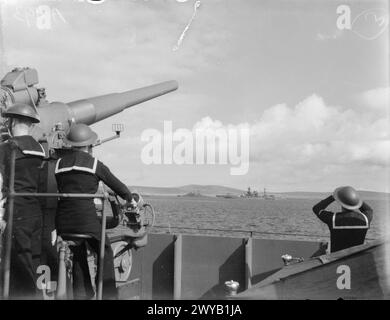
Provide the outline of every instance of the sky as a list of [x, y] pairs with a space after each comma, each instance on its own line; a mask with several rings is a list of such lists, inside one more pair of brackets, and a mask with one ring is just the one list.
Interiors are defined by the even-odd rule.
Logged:
[[[159, 186], [177, 186], [189, 184], [209, 184], [274, 191], [330, 191], [341, 185], [352, 185], [358, 189], [388, 192], [390, 148], [389, 116], [390, 94], [389, 69], [389, 1], [310, 1], [202, 0], [195, 12], [194, 0], [106, 0], [100, 4], [91, 4], [86, 1], [32, 0], [1, 0], [2, 74], [17, 66], [28, 66], [38, 69], [41, 87], [45, 87], [49, 100], [67, 102], [114, 92], [120, 92], [168, 80], [176, 80], [180, 86], [177, 91], [134, 107], [92, 126], [101, 138], [111, 136], [111, 123], [122, 123], [126, 126], [121, 138], [96, 148], [95, 155], [128, 185]], [[231, 175], [231, 164], [146, 164], [140, 156], [147, 143], [141, 139], [143, 132], [151, 129], [164, 132], [164, 121], [171, 121], [174, 130], [181, 128], [193, 133], [197, 129], [212, 131], [249, 128], [249, 171], [242, 175]], [[41, 20], [40, 11], [51, 9], [51, 21]], [[178, 49], [173, 49], [189, 22], [191, 22]], [[346, 11], [350, 14], [349, 26]]]

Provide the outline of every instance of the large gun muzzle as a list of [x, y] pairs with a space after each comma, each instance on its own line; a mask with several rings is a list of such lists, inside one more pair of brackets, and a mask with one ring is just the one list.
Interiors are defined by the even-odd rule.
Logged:
[[116, 93], [85, 99], [75, 101], [68, 104], [71, 118], [75, 123], [83, 123], [90, 125], [121, 112], [126, 109], [141, 103], [176, 90], [178, 87], [177, 81], [169, 81], [120, 93]]

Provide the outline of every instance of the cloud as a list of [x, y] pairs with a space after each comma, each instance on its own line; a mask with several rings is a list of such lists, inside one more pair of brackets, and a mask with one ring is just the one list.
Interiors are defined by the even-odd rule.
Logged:
[[178, 51], [172, 50], [193, 12], [193, 6], [189, 3], [180, 5], [175, 1], [145, 3], [144, 1], [108, 1], [99, 6], [93, 6], [82, 3], [55, 1], [46, 4], [53, 10], [58, 10], [67, 22], [53, 18], [51, 30], [42, 30], [37, 28], [34, 13], [40, 2], [21, 5], [11, 5], [4, 7], [4, 24], [3, 28], [5, 53], [4, 58], [9, 66], [30, 66], [39, 69], [40, 79], [56, 79], [47, 85], [48, 96], [67, 101], [71, 99], [113, 91], [119, 91], [170, 79], [186, 80], [191, 79], [202, 70], [207, 70], [214, 65], [215, 60], [224, 55], [216, 45], [225, 39], [226, 35], [213, 27], [215, 23], [212, 14], [207, 10], [198, 15]]
[[376, 111], [384, 113], [389, 113], [390, 109], [390, 87], [379, 87], [381, 88], [377, 88], [366, 91], [359, 95], [358, 98], [361, 99], [362, 103], [366, 106], [374, 111]]
[[[289, 164], [293, 168], [299, 166], [310, 166], [317, 162], [325, 165], [339, 165], [348, 166], [354, 163], [384, 167], [389, 166], [390, 148], [389, 119], [372, 113], [370, 108], [363, 113], [350, 109], [326, 105], [323, 99], [317, 95], [312, 95], [293, 107], [282, 104], [267, 108], [258, 121], [251, 125], [251, 160], [261, 162], [274, 162]], [[370, 92], [370, 95], [375, 96], [374, 92], [383, 92], [380, 90]], [[383, 102], [379, 94], [377, 102]]]

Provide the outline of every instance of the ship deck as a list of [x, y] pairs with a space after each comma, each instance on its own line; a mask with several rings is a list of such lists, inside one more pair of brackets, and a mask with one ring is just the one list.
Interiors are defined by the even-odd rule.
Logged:
[[[240, 283], [239, 293], [266, 279], [270, 275], [282, 269], [284, 265], [281, 255], [288, 254], [297, 257], [310, 258], [319, 248], [320, 242], [313, 241], [260, 239], [248, 237], [229, 237], [179, 234], [165, 234], [149, 233], [147, 246], [132, 251], [132, 264], [130, 276], [126, 282], [119, 283], [120, 295], [121, 299], [222, 299], [226, 298], [225, 282], [232, 280]], [[111, 234], [110, 238], [111, 242], [117, 242], [123, 240], [123, 236]]]

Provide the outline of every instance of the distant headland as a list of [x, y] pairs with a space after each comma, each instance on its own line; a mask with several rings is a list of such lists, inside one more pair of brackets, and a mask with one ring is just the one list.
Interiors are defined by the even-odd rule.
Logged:
[[[252, 189], [244, 190], [218, 185], [200, 185], [192, 184], [178, 187], [163, 187], [141, 186], [129, 186], [129, 189], [134, 190], [144, 195], [178, 196], [185, 197], [201, 197], [205, 196], [209, 197], [224, 196], [227, 198], [234, 198], [257, 197], [269, 197], [292, 199], [322, 199], [329, 195], [332, 191], [326, 192], [312, 192], [308, 191], [286, 192], [274, 192], [263, 189], [263, 192], [258, 192]], [[360, 190], [359, 193], [362, 198], [367, 200], [371, 199], [375, 200], [377, 199], [390, 200], [390, 193]]]

